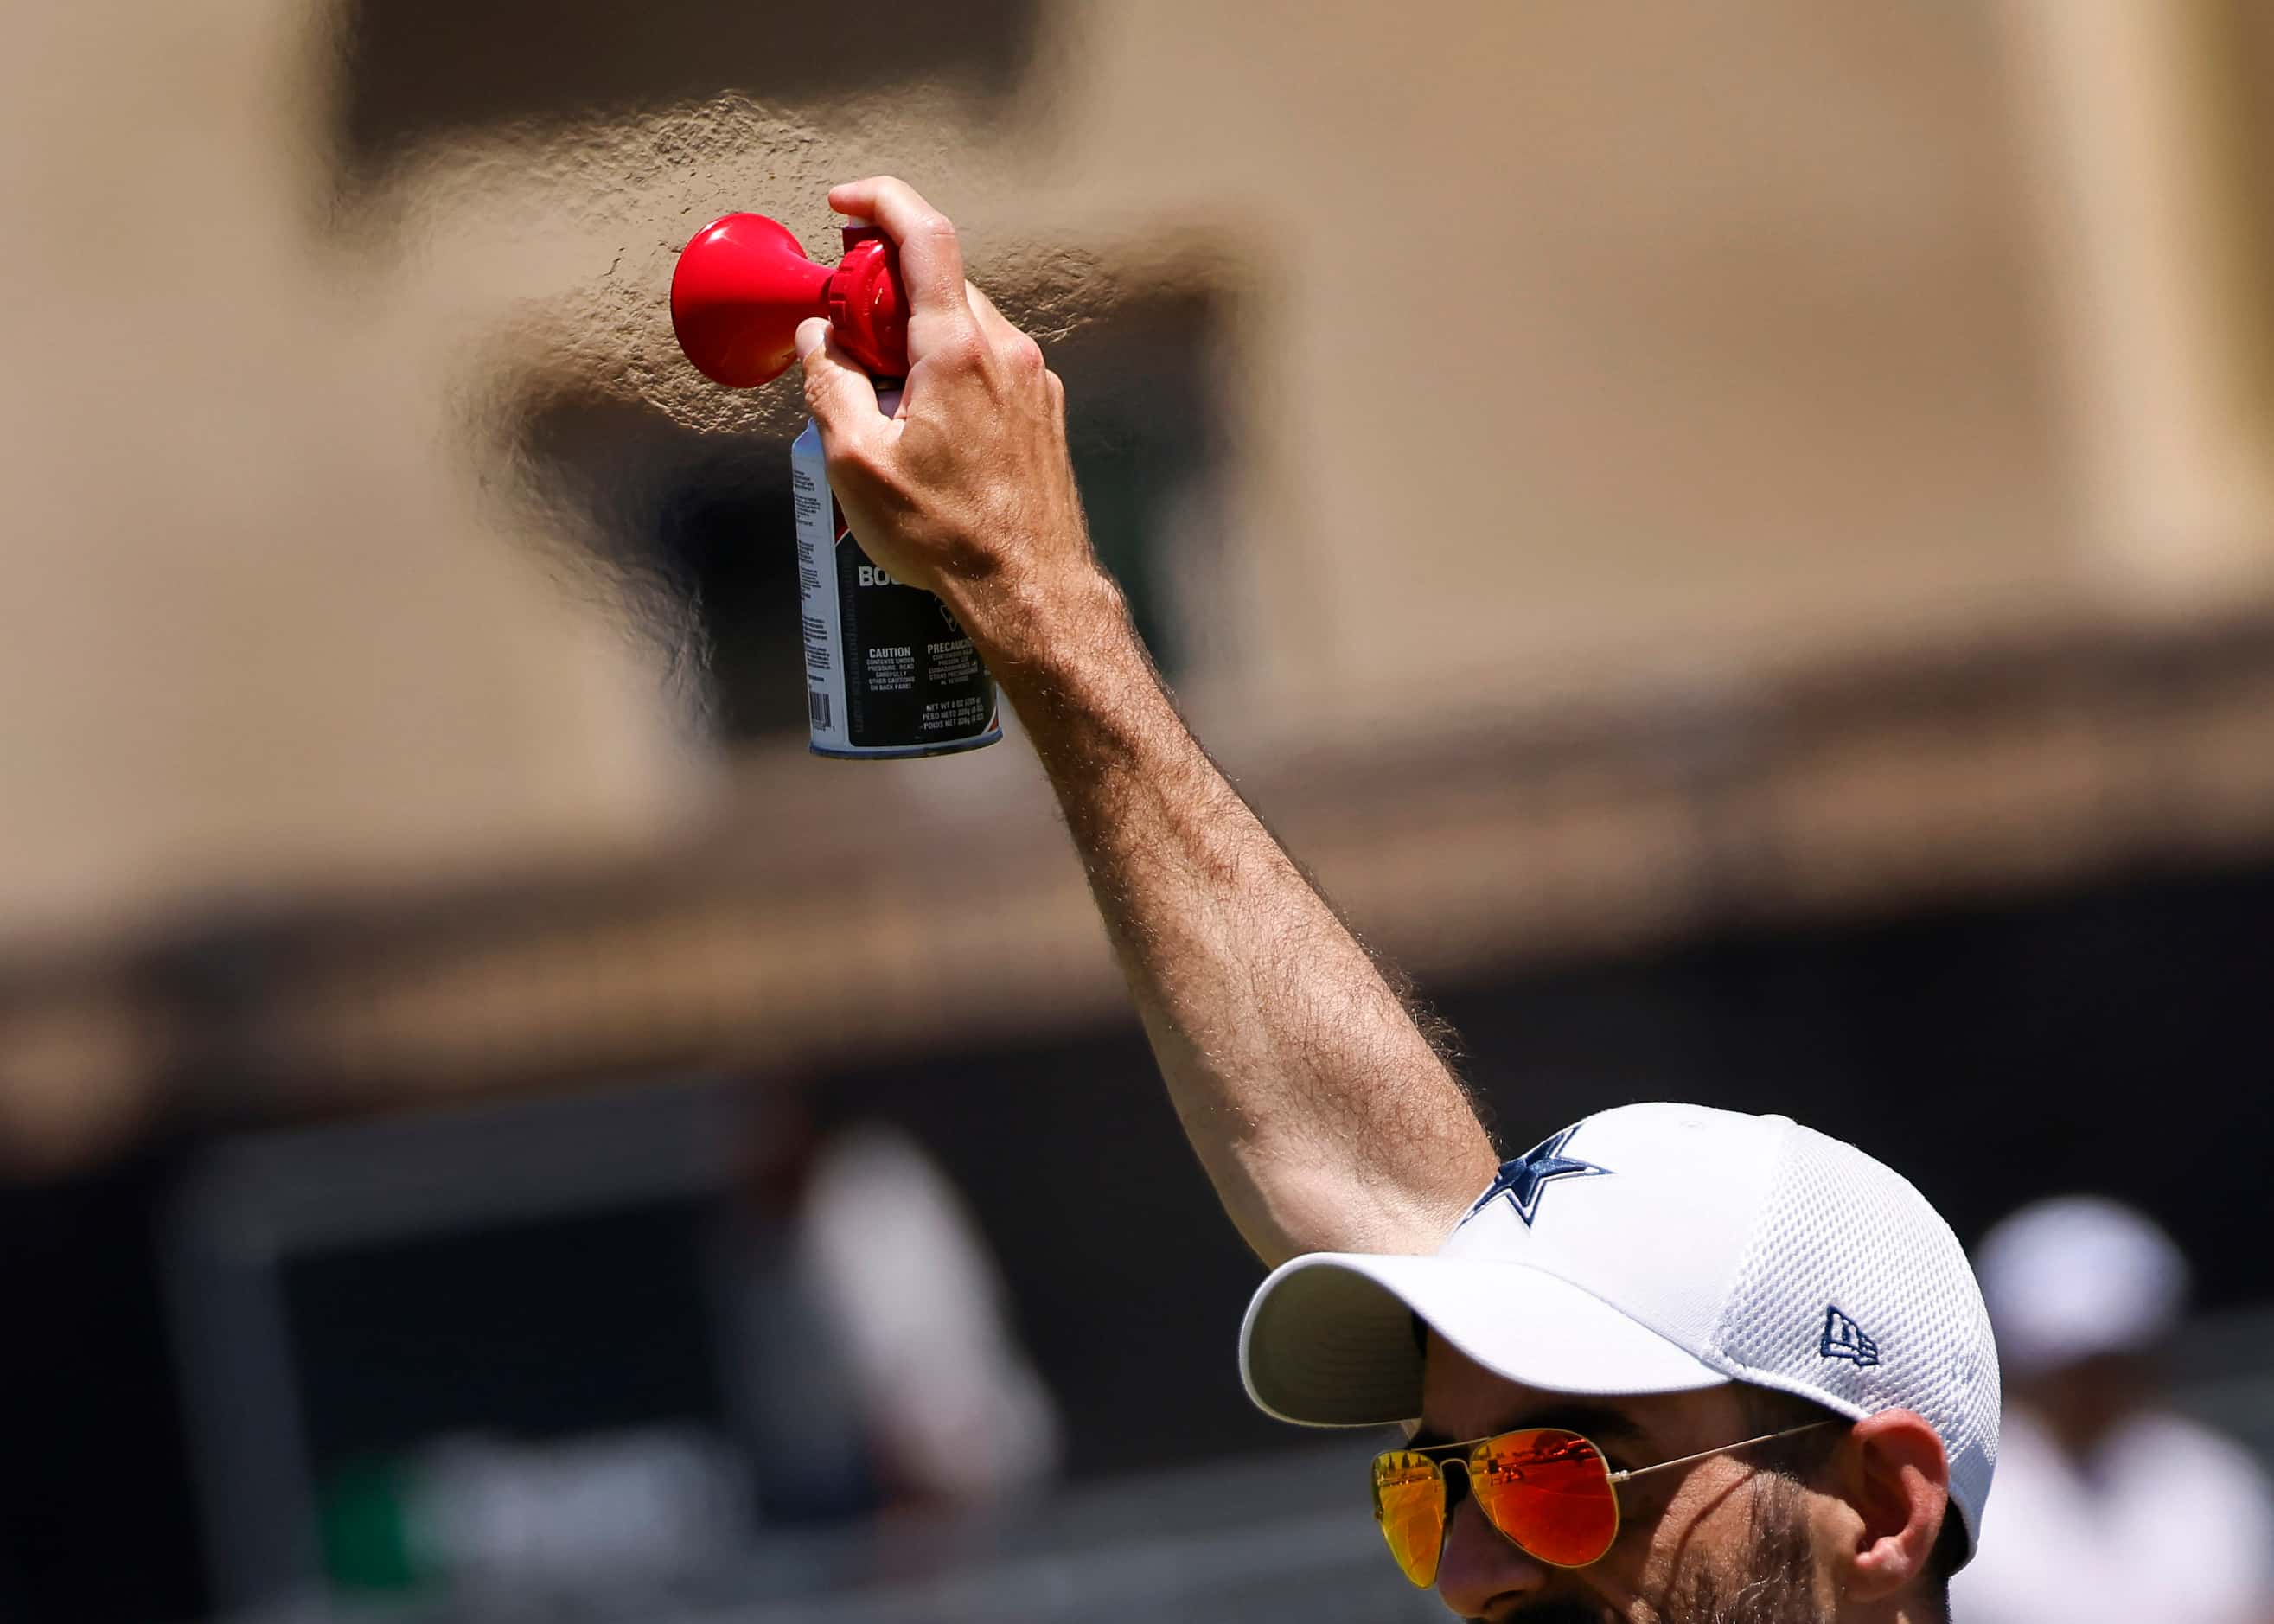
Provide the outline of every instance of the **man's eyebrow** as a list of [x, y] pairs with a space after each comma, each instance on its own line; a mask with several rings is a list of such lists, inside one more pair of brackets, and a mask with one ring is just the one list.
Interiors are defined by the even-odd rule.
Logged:
[[[1633, 1446], [1648, 1441], [1643, 1428], [1621, 1411], [1606, 1406], [1580, 1403], [1561, 1402], [1524, 1411], [1496, 1430], [1495, 1433], [1535, 1428], [1555, 1428], [1575, 1432], [1600, 1444], [1622, 1444]], [[1459, 1441], [1426, 1425], [1416, 1431], [1407, 1446], [1417, 1450]]]

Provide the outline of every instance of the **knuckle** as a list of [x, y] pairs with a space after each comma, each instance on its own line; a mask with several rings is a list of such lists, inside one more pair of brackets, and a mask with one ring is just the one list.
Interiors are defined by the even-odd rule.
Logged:
[[1033, 378], [1045, 372], [1044, 359], [1039, 344], [1024, 333], [1016, 333], [1006, 347], [1007, 358], [1013, 366], [1021, 375]]
[[983, 363], [985, 347], [976, 329], [968, 324], [963, 324], [940, 340], [931, 351], [951, 368], [959, 371], [977, 369]]
[[844, 435], [824, 449], [825, 465], [832, 476], [842, 474], [863, 484], [882, 482], [886, 471], [878, 448], [867, 439]]
[[955, 238], [956, 230], [953, 223], [945, 215], [935, 209], [927, 209], [915, 223], [915, 230], [923, 235], [937, 239], [951, 240]]

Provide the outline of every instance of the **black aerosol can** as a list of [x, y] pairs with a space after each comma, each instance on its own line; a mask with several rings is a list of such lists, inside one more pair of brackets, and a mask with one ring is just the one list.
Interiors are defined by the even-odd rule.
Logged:
[[[971, 640], [944, 602], [932, 593], [895, 580], [871, 560], [853, 536], [828, 486], [819, 428], [809, 419], [792, 447], [792, 468], [811, 751], [816, 754], [842, 758], [901, 758], [954, 752], [991, 744], [1001, 738], [995, 686]], [[880, 408], [890, 414], [899, 404], [898, 390], [879, 394]]]
[[[809, 419], [792, 447], [792, 467], [810, 748], [816, 754], [843, 759], [897, 759], [951, 753], [992, 744], [1001, 737], [995, 685], [962, 627], [937, 596], [892, 578], [870, 558], [852, 534], [829, 487], [818, 427]], [[863, 223], [845, 229], [846, 257], [834, 270], [810, 261], [789, 230], [763, 215], [727, 215], [698, 232], [680, 256], [671, 291], [674, 329], [684, 353], [708, 377], [728, 387], [754, 388], [780, 375], [794, 359], [795, 327], [810, 315], [827, 316], [839, 344], [880, 381], [879, 406], [889, 414], [900, 403], [895, 382], [906, 374], [907, 308], [892, 244]]]

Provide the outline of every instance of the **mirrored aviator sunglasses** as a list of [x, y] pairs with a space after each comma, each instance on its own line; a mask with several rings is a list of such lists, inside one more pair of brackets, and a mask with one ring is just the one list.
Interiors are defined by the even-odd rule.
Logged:
[[1834, 1424], [1828, 1418], [1641, 1468], [1614, 1471], [1595, 1443], [1577, 1433], [1554, 1427], [1517, 1430], [1478, 1440], [1384, 1452], [1374, 1459], [1372, 1470], [1374, 1512], [1395, 1560], [1412, 1583], [1425, 1588], [1434, 1583], [1442, 1551], [1449, 1501], [1448, 1473], [1457, 1466], [1485, 1516], [1500, 1533], [1540, 1561], [1561, 1567], [1582, 1567], [1603, 1558], [1616, 1539], [1622, 1520], [1616, 1487], [1631, 1479]]

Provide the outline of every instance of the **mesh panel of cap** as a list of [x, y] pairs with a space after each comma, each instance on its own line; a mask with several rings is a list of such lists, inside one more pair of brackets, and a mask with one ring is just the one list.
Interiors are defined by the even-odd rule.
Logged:
[[[1999, 1394], [1996, 1353], [1981, 1295], [1956, 1236], [1909, 1182], [1849, 1145], [1796, 1124], [1788, 1129], [1782, 1158], [1716, 1335], [1719, 1351], [1743, 1379], [1815, 1399], [1856, 1416], [1894, 1407], [1915, 1410], [1935, 1428], [1950, 1458], [1953, 1496], [1975, 1538], [1997, 1453]], [[1870, 1339], [1873, 1362], [1825, 1352], [1826, 1320], [1834, 1310]]]

